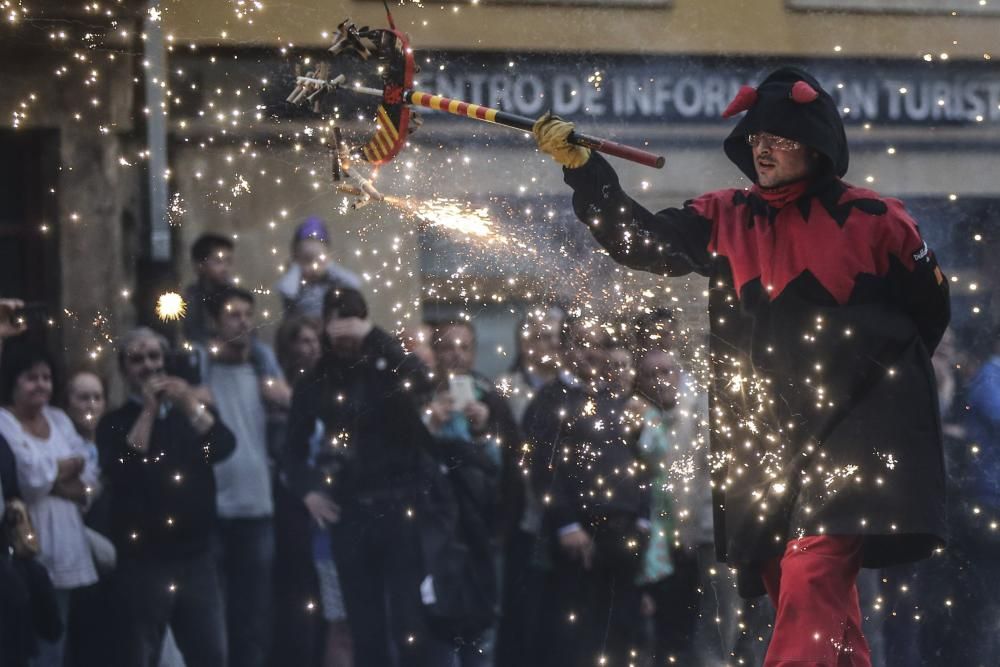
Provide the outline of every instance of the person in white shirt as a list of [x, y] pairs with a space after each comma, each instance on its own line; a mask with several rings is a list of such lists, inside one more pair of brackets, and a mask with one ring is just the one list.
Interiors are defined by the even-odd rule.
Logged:
[[[7, 341], [0, 366], [0, 434], [8, 441], [16, 460], [18, 482], [37, 536], [40, 550], [39, 561], [47, 570], [55, 588], [63, 621], [67, 621], [70, 590], [96, 583], [98, 578], [80, 510], [97, 491], [99, 474], [95, 460], [87, 456], [87, 447], [64, 412], [50, 405], [53, 391], [52, 364], [44, 350], [23, 337]], [[62, 639], [53, 643], [43, 642], [36, 665], [60, 667], [63, 663], [64, 643]]]

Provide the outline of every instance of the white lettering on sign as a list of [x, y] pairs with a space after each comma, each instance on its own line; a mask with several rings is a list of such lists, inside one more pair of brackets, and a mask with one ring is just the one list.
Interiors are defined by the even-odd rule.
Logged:
[[[548, 109], [559, 115], [647, 119], [717, 120], [744, 81], [739, 77], [706, 72], [696, 74], [646, 73], [640, 68], [605, 71], [599, 86], [585, 76], [553, 71], [548, 64], [508, 73], [456, 72], [454, 67], [437, 72], [433, 78], [433, 93], [533, 117]], [[877, 73], [861, 76], [839, 76], [828, 72], [820, 81], [830, 93], [845, 120], [857, 122], [881, 121], [900, 122], [1000, 122], [1000, 80], [957, 76], [953, 78], [906, 76], [881, 77]]]
[[544, 83], [537, 75], [527, 75], [516, 78], [513, 85], [514, 95], [514, 102], [517, 112], [531, 116], [538, 115], [544, 107], [545, 102], [544, 95]]

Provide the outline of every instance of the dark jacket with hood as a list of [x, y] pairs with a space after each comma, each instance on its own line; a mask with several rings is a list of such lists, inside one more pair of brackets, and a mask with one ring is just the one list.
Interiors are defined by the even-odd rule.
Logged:
[[[718, 558], [739, 568], [742, 594], [761, 595], [759, 564], [782, 553], [788, 540], [803, 535], [836, 534], [865, 536], [864, 564], [873, 568], [924, 558], [945, 541], [944, 476], [939, 409], [930, 357], [949, 321], [948, 283], [901, 202], [841, 181], [848, 167], [848, 150], [843, 126], [832, 98], [806, 72], [786, 67], [771, 74], [756, 90], [744, 87], [728, 111], [748, 111], [724, 143], [725, 153], [755, 184], [752, 188], [715, 191], [653, 215], [625, 194], [613, 169], [597, 153], [581, 168], [565, 171], [577, 215], [616, 260], [632, 268], [676, 277], [695, 272], [709, 279], [713, 507]], [[810, 180], [769, 191], [758, 187], [748, 133], [766, 132], [800, 142], [819, 154]]]

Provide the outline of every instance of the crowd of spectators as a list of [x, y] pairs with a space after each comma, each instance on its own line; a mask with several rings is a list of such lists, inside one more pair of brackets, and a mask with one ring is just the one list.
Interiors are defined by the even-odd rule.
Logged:
[[[122, 333], [116, 346], [124, 400], [109, 406], [106, 379], [84, 369], [62, 378], [42, 339], [22, 322], [20, 301], [0, 299], [0, 469], [4, 522], [0, 543], [0, 664], [13, 666], [232, 667], [549, 667], [754, 664], [767, 641], [767, 624], [760, 603], [739, 601], [731, 574], [713, 560], [706, 393], [676, 344], [679, 335], [670, 310], [652, 311], [630, 321], [600, 322], [547, 305], [529, 307], [515, 331], [517, 350], [510, 371], [493, 379], [477, 372], [475, 320], [459, 317], [392, 332], [371, 321], [360, 278], [328, 259], [330, 234], [314, 217], [296, 228], [289, 267], [277, 286], [285, 307], [273, 348], [261, 339], [254, 295], [233, 284], [237, 246], [227, 237], [205, 233], [190, 250], [197, 281], [185, 291], [188, 310], [178, 341], [144, 326]], [[1000, 340], [994, 331], [979, 345], [942, 344], [935, 359], [952, 482], [953, 547], [929, 564], [877, 573], [861, 591], [873, 646], [889, 665], [937, 664], [929, 656], [969, 656], [968, 665], [998, 653], [997, 511], [1000, 496]]]

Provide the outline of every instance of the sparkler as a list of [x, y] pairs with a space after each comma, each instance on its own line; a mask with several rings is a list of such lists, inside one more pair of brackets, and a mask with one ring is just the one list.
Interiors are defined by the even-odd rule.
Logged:
[[493, 222], [486, 208], [473, 208], [457, 200], [444, 198], [425, 200], [417, 200], [389, 195], [385, 195], [376, 191], [368, 190], [350, 184], [342, 183], [337, 186], [339, 192], [362, 197], [368, 197], [385, 203], [392, 207], [433, 227], [438, 227], [458, 232], [467, 236], [483, 239], [488, 239], [490, 243], [498, 242], [505, 243], [507, 239], [493, 230]]
[[163, 321], [172, 321], [181, 319], [185, 315], [187, 305], [182, 296], [175, 292], [167, 292], [159, 296], [156, 306], [156, 312], [158, 317]]

